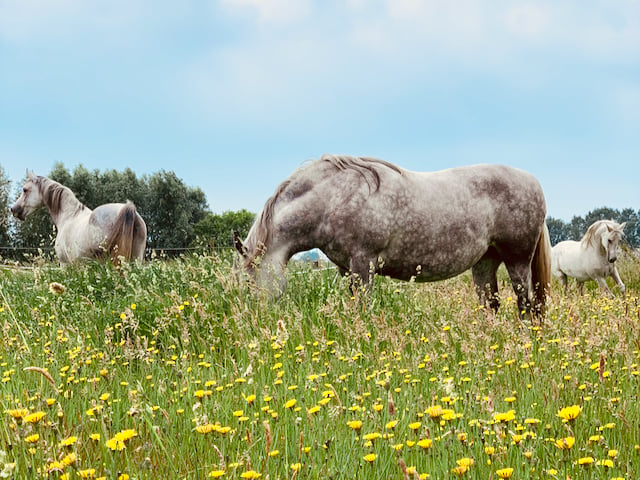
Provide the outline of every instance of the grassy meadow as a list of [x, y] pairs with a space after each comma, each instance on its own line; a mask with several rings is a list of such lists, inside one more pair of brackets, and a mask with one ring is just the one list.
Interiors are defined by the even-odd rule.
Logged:
[[512, 291], [503, 272], [500, 311], [494, 316], [478, 306], [469, 273], [448, 281], [429, 284], [402, 283], [379, 277], [366, 304], [350, 295], [347, 280], [336, 276], [336, 270], [290, 265], [288, 292], [276, 302], [259, 299], [231, 274], [230, 257], [198, 256], [115, 268], [99, 262], [64, 270], [44, 260], [27, 269], [0, 269], [0, 478], [208, 479], [450, 479], [459, 478], [638, 479], [640, 470], [640, 262], [626, 254], [618, 267], [627, 286], [627, 297], [605, 298], [590, 284], [581, 298], [574, 289], [567, 298], [555, 282], [547, 315], [541, 325], [518, 321]]

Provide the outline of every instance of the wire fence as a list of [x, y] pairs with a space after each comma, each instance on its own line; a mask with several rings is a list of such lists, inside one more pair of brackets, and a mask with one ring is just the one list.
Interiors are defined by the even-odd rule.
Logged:
[[[235, 249], [232, 247], [196, 246], [192, 247], [149, 247], [145, 249], [144, 260], [149, 260], [175, 258], [188, 255], [207, 254], [212, 255], [230, 251]], [[53, 246], [30, 247], [0, 246], [0, 264], [7, 261], [29, 262], [38, 258], [53, 258], [55, 255]]]

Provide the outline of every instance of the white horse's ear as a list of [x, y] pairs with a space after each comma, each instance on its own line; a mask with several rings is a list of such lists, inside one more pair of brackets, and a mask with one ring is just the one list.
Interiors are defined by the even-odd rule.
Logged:
[[26, 175], [27, 179], [33, 179], [37, 176], [34, 173], [27, 168], [26, 171]]
[[620, 229], [621, 231], [624, 230], [625, 227], [627, 222], [622, 222], [624, 223], [620, 224]]

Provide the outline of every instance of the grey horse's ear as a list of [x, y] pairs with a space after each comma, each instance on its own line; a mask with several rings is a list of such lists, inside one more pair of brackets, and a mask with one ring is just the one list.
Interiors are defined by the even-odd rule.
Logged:
[[34, 173], [27, 168], [26, 171], [26, 178], [29, 179], [33, 179], [37, 176]]
[[244, 245], [241, 240], [238, 232], [234, 230], [233, 232], [234, 244], [235, 248], [241, 256], [245, 257], [247, 256], [246, 249]]
[[620, 229], [621, 231], [624, 230], [625, 227], [627, 222], [622, 222], [624, 223], [620, 224]]

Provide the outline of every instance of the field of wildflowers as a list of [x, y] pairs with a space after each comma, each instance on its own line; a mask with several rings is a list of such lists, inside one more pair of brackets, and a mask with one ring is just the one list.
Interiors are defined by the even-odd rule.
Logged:
[[469, 274], [434, 284], [401, 283], [379, 277], [366, 304], [350, 296], [347, 282], [330, 269], [317, 271], [293, 264], [287, 293], [276, 303], [262, 300], [232, 278], [230, 258], [197, 256], [173, 261], [156, 261], [117, 270], [101, 263], [65, 270], [44, 262], [28, 270], [0, 269], [0, 478], [227, 479], [448, 479], [459, 478], [640, 479], [640, 264], [627, 256], [619, 267], [627, 286], [627, 297], [604, 298], [593, 287], [581, 298], [574, 291], [566, 298], [555, 283], [547, 315], [541, 325], [518, 321], [506, 276], [501, 281], [502, 308], [496, 316], [478, 307]]

